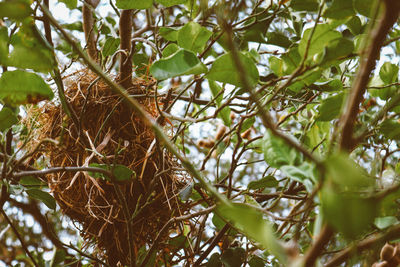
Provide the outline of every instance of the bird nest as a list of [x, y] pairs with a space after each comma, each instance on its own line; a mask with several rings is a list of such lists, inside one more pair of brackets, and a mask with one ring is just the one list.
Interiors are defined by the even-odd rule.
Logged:
[[[142, 247], [151, 244], [160, 230], [168, 220], [183, 213], [186, 207], [178, 200], [177, 193], [186, 183], [185, 174], [178, 172], [178, 164], [171, 155], [159, 146], [152, 130], [104, 83], [88, 71], [79, 71], [64, 80], [66, 98], [79, 121], [78, 126], [65, 113], [60, 103], [50, 102], [29, 112], [31, 118], [37, 118], [32, 126], [36, 142], [48, 138], [58, 140], [58, 145], [51, 144], [41, 152], [51, 167], [62, 166], [114, 166], [126, 166], [135, 173], [129, 181], [112, 182], [90, 172], [64, 172], [48, 175], [47, 180], [50, 188], [63, 213], [80, 224], [81, 234], [88, 245], [95, 244], [100, 257], [105, 258], [111, 266], [115, 266], [119, 263], [126, 265], [129, 261], [129, 253], [127, 224], [123, 211], [125, 201], [132, 219], [133, 245], [136, 252]], [[138, 95], [148, 95], [155, 81], [135, 79], [128, 93]], [[154, 98], [144, 97], [138, 101], [151, 116], [156, 117]], [[116, 189], [122, 192], [123, 200], [119, 199]]]

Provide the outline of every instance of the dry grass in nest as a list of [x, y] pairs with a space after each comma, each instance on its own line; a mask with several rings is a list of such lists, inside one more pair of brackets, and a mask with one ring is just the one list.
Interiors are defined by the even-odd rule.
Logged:
[[[133, 221], [133, 229], [135, 252], [144, 245], [152, 243], [162, 226], [173, 216], [178, 216], [184, 209], [176, 195], [184, 180], [183, 175], [174, 171], [178, 165], [169, 154], [162, 150], [155, 142], [154, 134], [133, 111], [121, 102], [120, 98], [116, 95], [102, 82], [98, 81], [88, 90], [89, 85], [97, 78], [87, 71], [80, 71], [66, 79], [66, 96], [81, 123], [80, 136], [76, 127], [66, 115], [59, 104], [49, 103], [31, 113], [31, 117], [39, 115], [35, 139], [39, 141], [45, 138], [60, 140], [60, 146], [50, 145], [43, 153], [51, 166], [83, 166], [88, 163], [113, 164], [123, 164], [136, 172], [136, 178], [129, 182], [118, 184], [126, 200], [131, 214], [135, 214]], [[47, 176], [52, 192], [63, 212], [82, 226], [81, 234], [89, 244], [96, 244], [102, 257], [106, 258], [110, 265], [115, 266], [119, 260], [123, 264], [127, 264], [129, 255], [126, 225], [121, 206], [112, 183], [91, 177], [86, 173], [65, 173]], [[153, 81], [135, 80], [129, 92], [133, 94], [146, 93]], [[147, 97], [139, 101], [149, 114], [155, 116], [154, 101]], [[99, 153], [93, 153], [91, 146], [96, 147]]]

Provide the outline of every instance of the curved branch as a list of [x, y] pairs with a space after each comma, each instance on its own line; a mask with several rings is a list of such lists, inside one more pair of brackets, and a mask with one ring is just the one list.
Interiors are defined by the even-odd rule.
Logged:
[[375, 69], [376, 61], [378, 58], [382, 47], [388, 33], [399, 16], [400, 8], [400, 2], [397, 0], [384, 0], [384, 9], [382, 18], [378, 25], [373, 30], [371, 33], [370, 43], [361, 59], [359, 70], [355, 79], [349, 96], [347, 100], [347, 104], [339, 121], [340, 129], [342, 129], [342, 133], [338, 143], [341, 150], [352, 150], [357, 144], [357, 140], [354, 139], [353, 134], [356, 119], [359, 112], [359, 107], [361, 103], [369, 81], [371, 72]]

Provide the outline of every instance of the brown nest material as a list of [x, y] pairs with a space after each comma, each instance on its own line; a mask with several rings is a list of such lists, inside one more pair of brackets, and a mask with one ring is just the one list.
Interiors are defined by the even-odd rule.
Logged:
[[[136, 173], [136, 177], [127, 182], [117, 184], [122, 192], [133, 218], [133, 245], [136, 252], [143, 246], [151, 244], [162, 227], [171, 217], [180, 215], [185, 209], [176, 194], [185, 182], [184, 175], [174, 171], [178, 165], [168, 153], [159, 148], [152, 130], [126, 105], [122, 102], [120, 97], [114, 94], [109, 87], [100, 80], [90, 87], [96, 77], [88, 71], [79, 71], [65, 80], [66, 88], [65, 96], [80, 120], [80, 135], [76, 126], [57, 103], [48, 103], [32, 112], [30, 116], [39, 116], [35, 137], [37, 141], [47, 138], [59, 140], [61, 144], [48, 146], [43, 153], [50, 166], [83, 166], [94, 163], [111, 165], [116, 164], [127, 166]], [[64, 213], [74, 221], [79, 222], [81, 226], [81, 234], [88, 244], [96, 244], [101, 257], [105, 258], [114, 267], [117, 263], [128, 264], [129, 258], [128, 237], [122, 207], [115, 192], [114, 184], [108, 181], [92, 177], [87, 173], [65, 172], [47, 176], [48, 183], [56, 200]], [[130, 94], [146, 93], [155, 81], [133, 80], [133, 86], [128, 90]], [[144, 109], [154, 117], [156, 115], [154, 99], [147, 97], [139, 101]], [[97, 147], [97, 152], [93, 152], [93, 147]]]

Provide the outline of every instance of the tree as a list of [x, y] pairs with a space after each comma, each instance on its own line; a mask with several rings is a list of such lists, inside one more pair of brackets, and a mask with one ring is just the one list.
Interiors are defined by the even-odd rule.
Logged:
[[[93, 0], [62, 0], [49, 6], [49, 1], [9, 0], [0, 2], [0, 90], [1, 172], [0, 219], [1, 262], [11, 266], [252, 266], [372, 266], [397, 266], [400, 262], [399, 187], [400, 127], [398, 115], [400, 104], [398, 56], [400, 52], [399, 2], [395, 0], [308, 0], [270, 1], [120, 0], [105, 2]], [[80, 18], [61, 20], [53, 13], [54, 5], [64, 5]]]

